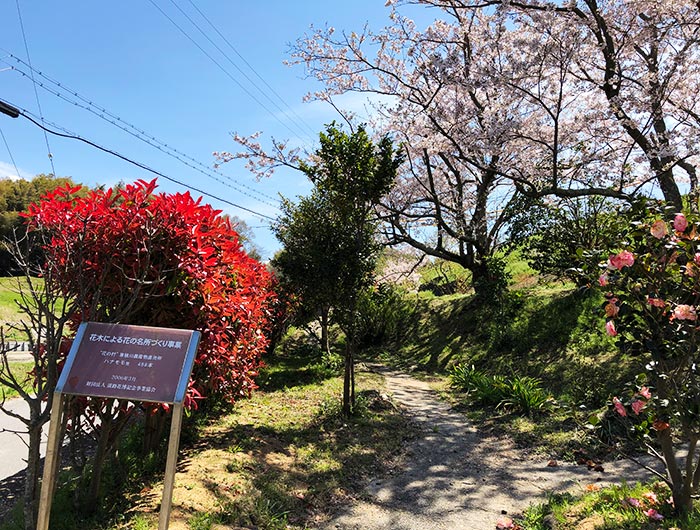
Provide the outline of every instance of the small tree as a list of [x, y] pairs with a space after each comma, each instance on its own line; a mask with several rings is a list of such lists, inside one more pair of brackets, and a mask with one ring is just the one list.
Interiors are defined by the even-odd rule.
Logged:
[[287, 280], [297, 286], [304, 300], [323, 312], [332, 306], [337, 322], [346, 336], [343, 412], [350, 415], [354, 407], [354, 358], [358, 334], [357, 305], [360, 292], [371, 284], [380, 248], [376, 240], [376, 224], [373, 218], [373, 207], [392, 185], [402, 158], [396, 154], [389, 137], [384, 137], [375, 146], [362, 126], [349, 135], [332, 123], [320, 137], [321, 146], [309, 162], [302, 162], [299, 167], [315, 185], [312, 194], [295, 205], [285, 201], [283, 214], [275, 230], [285, 248], [275, 260], [275, 264]]
[[[632, 222], [620, 232], [618, 240], [606, 260], [599, 264], [602, 270], [596, 281], [605, 292], [606, 302], [604, 306], [607, 332], [616, 338], [621, 350], [641, 356], [646, 366], [646, 376], [638, 381], [630, 400], [613, 398], [613, 408], [633, 426], [633, 431], [641, 435], [648, 450], [666, 464], [665, 480], [671, 487], [675, 509], [679, 512], [688, 512], [700, 486], [700, 368], [697, 363], [700, 334], [698, 311], [700, 304], [700, 219], [695, 215], [687, 217], [672, 207], [641, 203], [625, 214]], [[687, 446], [687, 455], [678, 447], [682, 445]]]

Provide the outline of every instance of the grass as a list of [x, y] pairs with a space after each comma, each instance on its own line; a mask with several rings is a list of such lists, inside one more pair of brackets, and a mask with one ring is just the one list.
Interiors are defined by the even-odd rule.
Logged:
[[25, 317], [18, 307], [17, 302], [19, 298], [19, 290], [23, 285], [23, 278], [5, 277], [0, 277], [0, 325], [3, 329], [4, 335], [6, 339], [14, 341], [22, 341], [26, 340], [26, 334], [14, 327]]
[[[315, 527], [331, 512], [357, 495], [368, 477], [387, 472], [399, 462], [402, 445], [412, 432], [407, 420], [392, 404], [381, 397], [382, 376], [361, 371], [358, 375], [358, 414], [350, 419], [340, 416], [342, 379], [317, 359], [292, 356], [277, 356], [268, 360], [268, 366], [260, 377], [261, 389], [232, 407], [207, 416], [194, 414], [189, 418], [182, 440], [170, 528], [207, 530], [218, 525], [276, 530]], [[52, 517], [52, 529], [60, 530], [72, 528], [117, 530], [136, 528], [143, 530], [156, 529], [162, 485], [157, 477], [163, 474], [144, 473], [144, 460], [135, 457], [126, 463], [129, 489], [124, 493], [111, 492], [117, 503], [103, 506], [93, 517], [80, 518], [72, 506], [69, 487], [59, 488]], [[1, 530], [15, 530], [17, 522], [0, 525]]]
[[669, 502], [670, 493], [665, 483], [657, 483], [613, 486], [602, 489], [594, 484], [586, 485], [584, 494], [577, 496], [566, 494], [552, 494], [546, 503], [530, 507], [517, 522], [523, 530], [548, 530], [554, 527], [558, 530], [596, 529], [601, 530], [637, 530], [686, 529], [700, 528], [700, 511], [696, 510], [687, 516], [681, 517], [674, 516]]
[[[11, 362], [9, 365], [12, 373], [22, 385], [23, 389], [26, 391], [30, 391], [33, 386], [33, 381], [31, 377], [29, 377], [29, 372], [34, 369], [34, 362]], [[16, 390], [0, 383], [0, 401], [3, 397], [10, 399], [18, 396], [19, 394]], [[3, 367], [0, 364], [0, 374], [2, 374]]]

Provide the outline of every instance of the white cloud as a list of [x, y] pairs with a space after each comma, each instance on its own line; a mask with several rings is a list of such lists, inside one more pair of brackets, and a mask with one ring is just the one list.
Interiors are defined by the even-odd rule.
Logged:
[[[8, 179], [17, 180], [21, 178], [29, 180], [34, 177], [34, 174], [24, 170], [21, 168], [17, 168], [11, 163], [0, 161], [0, 179]], [[17, 175], [19, 170], [19, 176]]]

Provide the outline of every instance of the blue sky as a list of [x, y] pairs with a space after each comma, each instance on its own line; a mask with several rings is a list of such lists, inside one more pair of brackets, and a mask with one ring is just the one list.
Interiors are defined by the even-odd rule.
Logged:
[[[58, 126], [148, 166], [190, 186], [272, 218], [280, 212], [275, 207], [279, 193], [291, 198], [307, 193], [310, 188], [303, 175], [285, 170], [259, 183], [237, 162], [221, 166], [222, 175], [211, 172], [213, 151], [236, 150], [229, 134], [233, 131], [246, 135], [262, 130], [264, 138], [290, 139], [310, 148], [325, 123], [337, 118], [331, 108], [319, 103], [302, 103], [303, 94], [318, 87], [304, 76], [303, 67], [285, 67], [289, 46], [312, 25], [359, 31], [367, 23], [376, 30], [387, 24], [389, 11], [382, 0], [354, 0], [350, 2], [315, 0], [254, 2], [247, 0], [122, 0], [118, 2], [27, 0], [0, 1], [0, 98], [45, 119], [48, 127]], [[26, 177], [53, 171], [48, 155], [50, 149], [56, 174], [87, 185], [150, 180], [154, 175], [78, 141], [48, 136], [49, 149], [42, 130], [22, 117], [16, 119], [0, 114], [0, 177]], [[171, 148], [201, 172], [138, 140], [112, 124], [33, 83], [37, 82], [95, 111], [95, 104], [110, 112], [112, 121], [137, 127]], [[279, 247], [265, 219], [206, 195], [203, 200], [247, 222], [266, 259]], [[160, 191], [184, 191], [184, 187], [159, 178]], [[178, 10], [179, 6], [227, 55], [223, 54]], [[347, 98], [344, 103], [362, 109], [361, 100]]]

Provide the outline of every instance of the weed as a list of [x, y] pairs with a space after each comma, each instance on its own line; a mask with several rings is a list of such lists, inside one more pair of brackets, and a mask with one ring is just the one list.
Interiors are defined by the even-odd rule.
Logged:
[[471, 403], [504, 409], [517, 414], [521, 414], [531, 417], [536, 413], [545, 410], [552, 402], [551, 396], [542, 387], [541, 381], [532, 377], [515, 375], [511, 377], [500, 375], [489, 375], [475, 369], [473, 365], [457, 364], [450, 371], [451, 386], [464, 393], [467, 400]]
[[531, 377], [523, 376], [514, 376], [506, 382], [505, 394], [499, 406], [527, 416], [532, 417], [535, 413], [543, 411], [546, 407], [552, 403], [552, 398], [541, 386], [541, 381]]
[[211, 514], [207, 513], [198, 513], [188, 520], [188, 527], [192, 530], [210, 530], [215, 522], [214, 518]]
[[[645, 530], [653, 528], [700, 528], [700, 511], [696, 510], [689, 515], [678, 518], [672, 512], [672, 507], [667, 503], [670, 493], [666, 485], [659, 482], [647, 484], [610, 486], [602, 489], [595, 485], [589, 485], [586, 493], [576, 497], [570, 494], [550, 495], [546, 503], [529, 507], [519, 522], [524, 530], [545, 530], [554, 524], [557, 529], [572, 530], [583, 527], [610, 530]], [[663, 527], [656, 519], [663, 520]]]

